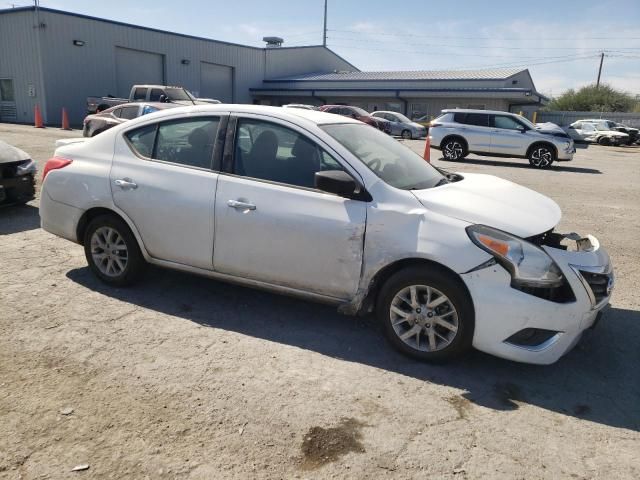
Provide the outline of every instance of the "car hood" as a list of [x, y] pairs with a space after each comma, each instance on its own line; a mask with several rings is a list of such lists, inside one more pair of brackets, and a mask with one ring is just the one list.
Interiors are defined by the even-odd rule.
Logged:
[[558, 205], [551, 199], [534, 191], [498, 177], [482, 174], [463, 174], [463, 180], [424, 190], [412, 190], [412, 192], [425, 207], [433, 212], [463, 220], [473, 224], [482, 224], [502, 230], [521, 237], [528, 237], [548, 231], [557, 225], [561, 217], [561, 211]]
[[412, 122], [408, 124], [415, 129], [423, 129], [427, 128], [425, 126], [415, 122]]
[[544, 123], [536, 123], [536, 131], [543, 133], [551, 133], [556, 132], [565, 133], [565, 132], [561, 127], [556, 124], [552, 122], [546, 122]]
[[0, 141], [0, 164], [13, 162], [27, 160], [31, 158], [27, 153], [20, 149], [6, 143], [7, 142]]

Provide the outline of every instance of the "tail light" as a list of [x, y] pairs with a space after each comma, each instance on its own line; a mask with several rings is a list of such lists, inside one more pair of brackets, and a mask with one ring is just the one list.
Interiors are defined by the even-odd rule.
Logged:
[[51, 157], [46, 163], [43, 170], [43, 174], [42, 181], [44, 181], [48, 173], [52, 170], [60, 169], [65, 167], [72, 163], [72, 160], [60, 157]]

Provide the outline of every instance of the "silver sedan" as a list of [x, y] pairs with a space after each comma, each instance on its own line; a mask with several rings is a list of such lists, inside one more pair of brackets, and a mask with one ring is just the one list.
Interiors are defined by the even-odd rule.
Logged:
[[394, 135], [400, 136], [405, 139], [414, 139], [426, 137], [427, 130], [424, 126], [412, 121], [404, 115], [400, 113], [391, 111], [376, 111], [371, 114], [371, 116], [389, 121], [391, 128], [391, 134]]

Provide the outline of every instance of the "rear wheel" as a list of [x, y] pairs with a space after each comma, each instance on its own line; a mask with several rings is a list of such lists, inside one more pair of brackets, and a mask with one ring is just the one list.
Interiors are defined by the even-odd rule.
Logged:
[[101, 215], [92, 220], [87, 227], [84, 238], [84, 246], [86, 259], [93, 273], [105, 283], [116, 286], [123, 286], [131, 284], [137, 279], [144, 270], [145, 262], [136, 240], [126, 223], [116, 216], [110, 215]]
[[551, 166], [555, 159], [555, 153], [553, 149], [549, 146], [545, 145], [535, 145], [529, 153], [528, 158], [531, 165], [535, 168], [543, 169], [548, 168]]
[[442, 149], [443, 155], [446, 160], [455, 161], [463, 159], [467, 154], [466, 146], [464, 144], [460, 139], [456, 138], [451, 138], [445, 140], [442, 145]]
[[403, 270], [392, 276], [384, 285], [377, 300], [376, 314], [383, 326], [386, 337], [395, 348], [405, 354], [418, 359], [428, 361], [438, 361], [447, 360], [459, 355], [471, 348], [474, 328], [474, 314], [471, 300], [466, 292], [452, 275], [440, 270], [431, 270], [427, 267], [415, 267]]

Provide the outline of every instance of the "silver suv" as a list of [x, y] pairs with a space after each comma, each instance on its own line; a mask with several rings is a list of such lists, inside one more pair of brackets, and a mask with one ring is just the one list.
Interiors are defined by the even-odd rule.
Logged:
[[527, 158], [534, 168], [548, 168], [555, 161], [572, 161], [575, 150], [573, 140], [561, 129], [548, 126], [537, 126], [519, 115], [500, 111], [453, 109], [455, 110], [443, 110], [441, 115], [430, 124], [429, 135], [432, 147], [442, 150], [445, 159], [454, 161], [462, 159], [471, 153], [489, 156]]

